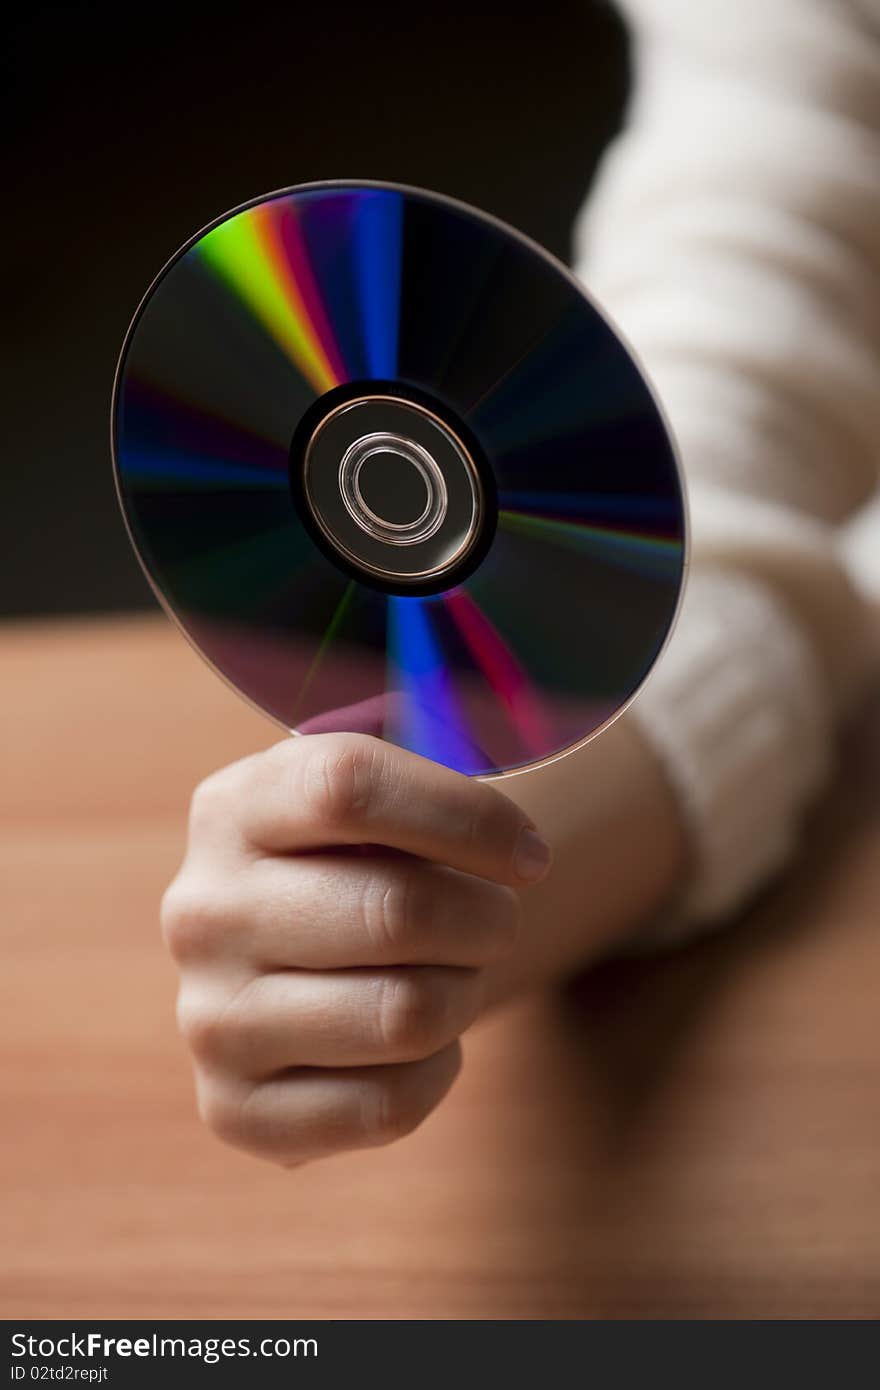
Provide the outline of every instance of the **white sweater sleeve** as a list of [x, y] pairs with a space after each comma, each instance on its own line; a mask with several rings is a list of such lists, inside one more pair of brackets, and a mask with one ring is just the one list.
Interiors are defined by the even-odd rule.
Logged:
[[707, 926], [726, 917], [783, 862], [795, 839], [801, 813], [828, 769], [834, 721], [859, 693], [870, 665], [863, 606], [840, 560], [838, 526], [869, 497], [876, 484], [880, 423], [880, 0], [621, 0], [632, 33], [634, 86], [626, 128], [609, 150], [577, 230], [577, 271], [626, 334], [656, 387], [678, 441], [691, 502], [692, 576], [677, 631], [632, 712], [661, 757], [682, 804], [693, 851], [692, 875], [666, 934]]

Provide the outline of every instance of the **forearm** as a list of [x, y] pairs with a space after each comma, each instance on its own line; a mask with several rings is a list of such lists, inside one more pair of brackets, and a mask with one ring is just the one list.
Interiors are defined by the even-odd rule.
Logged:
[[[880, 403], [876, 367], [880, 346], [880, 181], [879, 43], [859, 15], [860, 6], [800, 0], [686, 3], [681, 0], [619, 0], [632, 25], [634, 86], [626, 128], [609, 153], [578, 230], [577, 263], [583, 278], [628, 334], [659, 391], [679, 443], [692, 505], [692, 563], [722, 564], [755, 577], [781, 597], [809, 633], [834, 703], [844, 705], [863, 677], [862, 646], [854, 631], [860, 609], [838, 561], [834, 524], [864, 501], [875, 485], [880, 439]], [[863, 0], [864, 15], [880, 15], [878, 0]]]
[[[786, 859], [802, 814], [830, 763], [834, 722], [858, 694], [869, 672], [863, 604], [849, 583], [837, 550], [836, 523], [860, 504], [873, 486], [880, 443], [880, 403], [876, 374], [880, 326], [878, 219], [880, 215], [880, 113], [876, 102], [880, 47], [858, 18], [859, 8], [808, 0], [692, 5], [683, 0], [620, 0], [633, 25], [635, 90], [626, 130], [611, 150], [580, 227], [577, 269], [622, 327], [651, 375], [678, 439], [692, 507], [692, 581], [681, 624], [632, 715], [661, 758], [685, 826], [691, 877], [679, 885], [680, 926], [698, 927], [727, 917]], [[864, 0], [864, 13], [879, 11], [875, 0]]]

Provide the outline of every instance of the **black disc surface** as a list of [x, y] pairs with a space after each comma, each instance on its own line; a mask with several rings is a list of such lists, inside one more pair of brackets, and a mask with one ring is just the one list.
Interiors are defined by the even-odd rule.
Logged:
[[650, 389], [620, 338], [567, 271], [518, 233], [464, 205], [414, 189], [364, 182], [295, 187], [234, 211], [197, 236], [166, 266], [138, 311], [124, 345], [114, 399], [114, 454], [119, 491], [133, 543], [162, 601], [207, 660], [257, 706], [289, 730], [367, 730], [469, 774], [505, 773], [557, 756], [596, 732], [632, 698], [663, 646], [677, 610], [685, 568], [685, 506], [673, 448]]

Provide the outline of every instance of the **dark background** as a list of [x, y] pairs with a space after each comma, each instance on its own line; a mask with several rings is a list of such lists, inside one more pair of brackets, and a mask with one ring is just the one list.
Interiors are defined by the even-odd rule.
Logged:
[[626, 40], [615, 14], [603, 4], [549, 2], [524, 11], [431, 1], [407, 7], [317, 3], [311, 5], [145, 6], [90, 7], [29, 5], [8, 20], [5, 82], [11, 150], [6, 212], [5, 295], [7, 318], [4, 404], [7, 420], [4, 505], [0, 509], [0, 615], [130, 608], [154, 603], [127, 542], [117, 508], [109, 457], [109, 400], [116, 357], [130, 317], [155, 273], [184, 240], [217, 214], [260, 193], [309, 179], [360, 177], [413, 183], [457, 196], [512, 222], [566, 260], [572, 224], [603, 146], [619, 123], [626, 92]]

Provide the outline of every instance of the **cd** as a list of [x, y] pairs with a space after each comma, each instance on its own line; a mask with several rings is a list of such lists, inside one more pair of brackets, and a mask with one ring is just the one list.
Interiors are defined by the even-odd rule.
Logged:
[[574, 277], [548, 253], [504, 223], [447, 197], [397, 185], [349, 181], [296, 186], [249, 203], [218, 219], [188, 242], [161, 272], [138, 309], [122, 349], [113, 398], [113, 453], [118, 491], [132, 542], [157, 595], [198, 652], [247, 699], [288, 731], [367, 731], [469, 775], [506, 774], [551, 760], [583, 743], [616, 716], [640, 687], [668, 637], [679, 604], [685, 568], [685, 508], [675, 451], [652, 391], [620, 337]]

